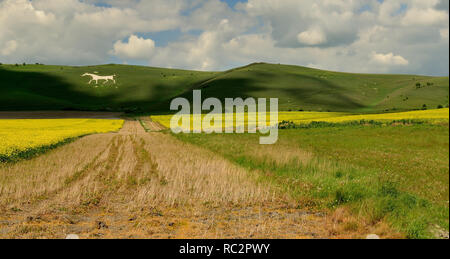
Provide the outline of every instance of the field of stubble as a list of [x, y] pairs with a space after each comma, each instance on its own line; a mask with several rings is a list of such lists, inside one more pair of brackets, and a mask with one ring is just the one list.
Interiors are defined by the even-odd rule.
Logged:
[[307, 238], [360, 237], [359, 234], [340, 233], [338, 220], [323, 212], [308, 210], [267, 182], [258, 180], [258, 176], [205, 149], [181, 142], [169, 134], [158, 132], [146, 132], [138, 121], [126, 121], [120, 132], [87, 136], [35, 158], [12, 164], [0, 164], [0, 238], [63, 238], [68, 234], [76, 234], [83, 238]]

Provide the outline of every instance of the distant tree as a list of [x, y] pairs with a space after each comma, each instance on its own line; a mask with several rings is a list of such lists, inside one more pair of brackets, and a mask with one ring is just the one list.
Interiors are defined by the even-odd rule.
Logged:
[[428, 105], [424, 104], [423, 103], [422, 110], [427, 110], [427, 106]]
[[421, 88], [421, 83], [419, 81], [417, 84], [416, 82], [416, 87], [419, 88]]
[[432, 86], [433, 84], [434, 83], [428, 82], [427, 81], [427, 86]]
[[16, 63], [15, 66], [18, 67], [20, 65]]
[[24, 61], [23, 66], [26, 66], [26, 63]]
[[438, 105], [437, 108], [439, 109], [443, 109], [444, 108], [443, 105]]
[[1, 63], [0, 61], [0, 65], [4, 65]]

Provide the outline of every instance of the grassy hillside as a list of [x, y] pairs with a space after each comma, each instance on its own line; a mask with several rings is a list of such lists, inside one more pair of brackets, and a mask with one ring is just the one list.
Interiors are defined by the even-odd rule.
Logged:
[[[0, 67], [0, 110], [94, 110], [117, 111], [146, 111], [151, 106], [159, 102], [164, 101], [180, 94], [193, 85], [198, 84], [214, 76], [216, 73], [177, 70], [123, 65], [108, 65], [81, 67], [35, 65], [18, 66], [4, 65]], [[100, 75], [117, 75], [117, 84], [99, 82], [97, 89], [94, 82], [88, 86], [89, 77], [80, 77], [83, 73], [96, 73]]]
[[332, 72], [295, 66], [267, 64], [253, 64], [248, 66], [224, 72], [213, 79], [200, 85], [204, 97], [215, 97], [219, 98], [232, 97], [278, 97], [281, 110], [345, 111], [350, 112], [377, 112], [389, 110], [408, 110], [421, 108], [425, 103], [430, 108], [435, 108], [439, 105], [448, 106], [449, 84], [448, 77], [442, 78], [406, 75], [382, 75], [356, 74]]
[[[372, 112], [420, 109], [425, 103], [429, 109], [448, 105], [449, 85], [448, 76], [443, 78], [408, 75], [380, 75], [356, 74], [332, 72], [295, 66], [259, 63], [223, 72], [203, 72], [120, 65], [111, 65], [78, 67], [31, 65], [21, 66], [4, 65], [0, 66], [0, 110], [56, 110], [67, 109], [157, 112], [167, 112], [170, 100], [177, 96], [191, 98], [191, 89], [202, 89], [203, 98], [214, 97], [222, 99], [228, 97], [254, 97], [279, 98], [280, 110], [342, 111], [368, 113]], [[110, 83], [97, 88], [88, 85], [89, 78], [79, 76], [86, 72], [91, 73], [98, 72], [99, 76], [117, 74], [117, 89]]]

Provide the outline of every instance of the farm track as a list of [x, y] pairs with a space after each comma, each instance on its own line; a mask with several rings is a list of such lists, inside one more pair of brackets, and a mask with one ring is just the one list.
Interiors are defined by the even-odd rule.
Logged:
[[119, 133], [91, 135], [31, 160], [13, 164], [0, 165], [0, 238], [63, 238], [68, 234], [76, 234], [83, 238], [329, 238], [338, 237], [336, 230], [338, 224], [324, 214], [309, 212], [298, 208], [297, 204], [270, 186], [259, 182], [252, 174], [209, 151], [179, 141], [167, 134], [156, 132], [146, 133], [138, 121], [127, 121]]

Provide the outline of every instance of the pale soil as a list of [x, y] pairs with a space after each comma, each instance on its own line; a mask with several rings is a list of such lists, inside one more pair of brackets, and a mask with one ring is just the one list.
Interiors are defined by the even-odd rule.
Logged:
[[114, 112], [96, 112], [74, 111], [0, 111], [0, 119], [51, 119], [72, 118], [76, 118], [109, 119], [115, 119], [120, 118], [122, 113]]
[[360, 237], [341, 230], [346, 215], [329, 216], [325, 214], [309, 212], [267, 184], [258, 181], [253, 174], [204, 149], [180, 142], [168, 134], [156, 132], [146, 133], [138, 121], [127, 121], [120, 133], [100, 134], [86, 137], [31, 160], [13, 164], [0, 165], [0, 238], [63, 238], [68, 234], [76, 234], [83, 238], [317, 238]]

